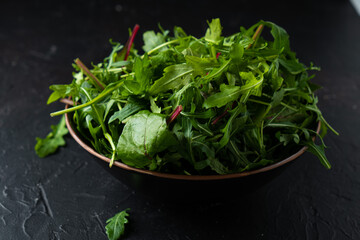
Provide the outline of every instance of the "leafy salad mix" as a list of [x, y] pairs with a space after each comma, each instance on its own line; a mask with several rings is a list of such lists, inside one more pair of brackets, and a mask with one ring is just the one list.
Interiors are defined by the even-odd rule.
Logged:
[[[308, 71], [320, 69], [312, 65], [306, 66], [300, 62], [290, 47], [288, 34], [284, 29], [271, 22], [261, 21], [247, 29], [242, 26], [239, 32], [229, 36], [222, 36], [222, 27], [219, 19], [214, 19], [209, 23], [204, 37], [199, 38], [189, 35], [180, 27], [175, 27], [172, 33], [159, 27], [159, 32], [148, 31], [143, 34], [143, 54], [133, 46], [134, 38], [139, 28], [137, 24], [130, 33], [130, 38], [125, 45], [111, 41], [112, 51], [101, 63], [91, 65], [91, 70], [77, 58], [74, 64], [73, 80], [70, 84], [49, 86], [53, 92], [48, 99], [48, 104], [63, 98], [71, 97], [73, 107], [52, 113], [51, 117], [73, 112], [72, 119], [80, 135], [90, 143], [97, 152], [111, 159], [110, 167], [116, 161], [120, 161], [132, 167], [170, 173], [193, 175], [225, 174], [241, 172], [266, 166], [288, 157], [303, 146], [307, 146], [309, 151], [317, 156], [325, 167], [331, 168], [325, 155], [322, 137], [328, 128], [335, 132], [325, 120], [317, 106], [318, 99], [313, 92], [320, 87], [310, 81], [315, 75], [310, 75]], [[40, 156], [45, 156], [55, 151], [58, 146], [64, 145], [63, 136], [67, 131], [62, 119], [58, 126], [53, 126], [53, 131], [44, 139], [39, 138], [35, 149]], [[315, 130], [318, 122], [321, 122], [322, 134], [317, 134]], [[314, 143], [312, 139], [314, 135], [319, 135], [320, 145]], [[270, 32], [268, 41], [261, 34], [263, 30]]]

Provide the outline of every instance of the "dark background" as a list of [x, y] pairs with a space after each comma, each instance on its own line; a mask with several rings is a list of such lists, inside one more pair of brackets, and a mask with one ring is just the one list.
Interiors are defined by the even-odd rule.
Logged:
[[[214, 239], [360, 239], [360, 126], [360, 83], [360, 18], [348, 1], [278, 1], [120, 1], [39, 1], [1, 1], [0, 10], [0, 239], [107, 239], [104, 229], [106, 219], [126, 208], [131, 208], [125, 239], [171, 239], [175, 240]], [[111, 48], [108, 38], [125, 43], [128, 37], [128, 28], [132, 28], [137, 22], [140, 26], [140, 34], [149, 29], [156, 29], [159, 22], [164, 29], [172, 30], [175, 25], [182, 26], [187, 33], [200, 37], [204, 34], [207, 26], [206, 21], [220, 16], [225, 35], [238, 31], [241, 25], [248, 27], [261, 19], [273, 21], [286, 29], [290, 35], [291, 46], [301, 61], [308, 65], [312, 61], [323, 69], [313, 81], [325, 87], [318, 94], [321, 108], [325, 117], [340, 134], [339, 138], [331, 133], [325, 139], [328, 146], [327, 155], [332, 165], [332, 170], [326, 170], [315, 157], [307, 153], [290, 166], [283, 174], [266, 186], [251, 194], [245, 195], [237, 201], [196, 204], [177, 204], [154, 201], [141, 195], [120, 182], [105, 171], [70, 136], [66, 138], [68, 144], [54, 155], [41, 160], [34, 153], [35, 137], [45, 137], [50, 129], [50, 124], [58, 123], [58, 118], [50, 118], [49, 113], [61, 109], [62, 105], [57, 103], [47, 106], [46, 101], [50, 93], [47, 87], [51, 84], [69, 83], [72, 79], [72, 61], [78, 57], [86, 64], [96, 63], [108, 55]], [[138, 46], [142, 43], [139, 35], [136, 41]]]

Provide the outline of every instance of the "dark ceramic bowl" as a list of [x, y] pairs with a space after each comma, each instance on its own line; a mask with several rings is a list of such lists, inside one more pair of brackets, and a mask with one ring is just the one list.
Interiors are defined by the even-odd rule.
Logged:
[[[294, 154], [283, 160], [268, 166], [259, 169], [238, 173], [222, 175], [182, 175], [163, 173], [131, 167], [116, 160], [111, 169], [109, 166], [110, 159], [98, 153], [84, 141], [76, 130], [72, 121], [72, 115], [65, 114], [67, 128], [74, 139], [87, 151], [94, 156], [98, 163], [115, 177], [136, 191], [152, 198], [152, 199], [164, 201], [172, 201], [191, 202], [209, 200], [217, 200], [235, 199], [253, 191], [268, 183], [282, 172], [284, 168], [306, 151], [307, 147], [302, 148]], [[317, 127], [317, 133], [320, 129], [320, 121]]]

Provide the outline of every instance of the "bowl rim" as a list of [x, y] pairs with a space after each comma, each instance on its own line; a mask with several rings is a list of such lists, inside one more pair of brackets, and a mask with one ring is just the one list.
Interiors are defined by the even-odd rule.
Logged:
[[[196, 181], [216, 180], [231, 179], [240, 178], [252, 175], [269, 171], [277, 168], [281, 166], [294, 160], [300, 156], [306, 151], [308, 147], [304, 146], [298, 151], [292, 155], [282, 160], [262, 168], [238, 173], [234, 173], [221, 175], [182, 175], [178, 174], [164, 173], [148, 170], [140, 169], [133, 167], [127, 165], [119, 161], [114, 161], [113, 166], [115, 166], [125, 170], [161, 178], [181, 180]], [[107, 163], [110, 163], [111, 159], [100, 154], [93, 149], [93, 148], [86, 144], [72, 127], [70, 121], [69, 114], [65, 112], [65, 119], [66, 125], [71, 135], [78, 144], [88, 152], [94, 156], [102, 160]], [[321, 122], [319, 120], [316, 131], [319, 134], [321, 126]], [[314, 136], [312, 141], [315, 141], [316, 136]], [[65, 108], [69, 107], [68, 103]]]

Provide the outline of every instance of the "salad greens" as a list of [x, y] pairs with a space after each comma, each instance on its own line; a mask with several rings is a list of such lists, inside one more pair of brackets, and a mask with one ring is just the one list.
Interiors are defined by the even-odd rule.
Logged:
[[125, 230], [125, 224], [129, 223], [127, 217], [130, 215], [126, 212], [130, 210], [129, 208], [128, 208], [116, 214], [111, 218], [106, 221], [107, 225], [105, 227], [106, 233], [108, 237], [109, 240], [118, 240], [124, 234]]
[[[312, 70], [320, 70], [311, 64], [307, 67], [297, 59], [295, 53], [291, 51], [287, 31], [271, 22], [261, 21], [247, 29], [240, 26], [240, 32], [224, 37], [219, 19], [212, 19], [204, 37], [199, 38], [189, 35], [180, 27], [175, 27], [172, 34], [160, 27], [160, 32], [148, 31], [143, 34], [144, 46], [144, 54], [139, 54], [140, 50], [134, 48], [133, 41], [139, 27], [135, 26], [126, 45], [110, 41], [113, 49], [108, 57], [98, 64], [93, 64], [91, 71], [79, 59], [75, 60], [72, 83], [64, 85], [52, 85], [48, 103], [70, 96], [75, 106], [50, 114], [56, 116], [71, 112], [77, 130], [93, 147], [98, 153], [111, 158], [110, 168], [114, 161], [121, 161], [129, 166], [156, 171], [190, 175], [235, 173], [263, 167], [288, 157], [302, 147], [307, 146], [309, 151], [317, 156], [325, 167], [331, 168], [324, 151], [325, 145], [322, 140], [327, 128], [338, 134], [325, 120], [317, 106], [318, 99], [313, 92], [320, 87], [309, 80], [315, 76], [308, 73]], [[271, 39], [265, 39], [260, 33], [270, 29]], [[320, 145], [315, 144], [311, 138], [316, 135], [320, 138]], [[321, 134], [317, 134], [315, 129], [319, 120], [321, 124]]]
[[36, 140], [37, 142], [35, 146], [35, 150], [38, 156], [43, 158], [50, 154], [54, 153], [57, 149], [58, 147], [63, 146], [64, 146], [66, 142], [65, 141], [63, 137], [68, 133], [68, 129], [66, 127], [65, 121], [65, 117], [62, 117], [58, 125], [51, 125], [52, 132], [49, 133], [44, 139], [37, 137]]

